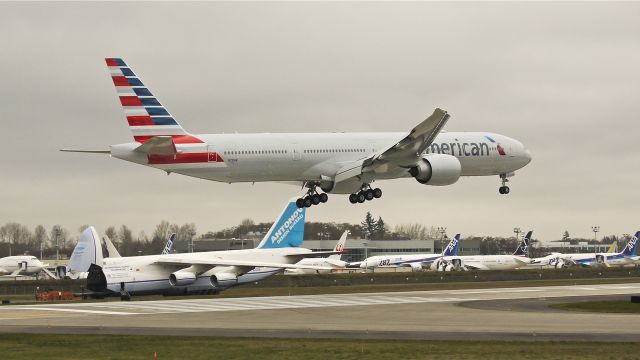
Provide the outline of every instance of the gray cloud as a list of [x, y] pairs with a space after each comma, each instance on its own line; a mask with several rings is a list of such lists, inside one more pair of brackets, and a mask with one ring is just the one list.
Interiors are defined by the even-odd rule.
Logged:
[[149, 230], [162, 219], [196, 223], [199, 230], [220, 229], [247, 217], [269, 222], [287, 198], [301, 194], [298, 188], [277, 184], [222, 184], [172, 175], [101, 156], [87, 156], [57, 153], [61, 147], [103, 148], [110, 144], [129, 141], [130, 135], [102, 58], [121, 55], [158, 95], [183, 126], [193, 132], [292, 132], [408, 130], [439, 105], [454, 115], [447, 126], [449, 131], [474, 130], [498, 132], [519, 139], [531, 149], [535, 160], [512, 179], [512, 193], [507, 198], [497, 195], [498, 178], [467, 178], [448, 188], [425, 187], [411, 180], [383, 181], [384, 198], [355, 208], [342, 196], [333, 196], [328, 205], [310, 210], [309, 220], [357, 222], [368, 209], [390, 223], [419, 222], [469, 234], [510, 234], [512, 227], [534, 228], [541, 239], [557, 238], [566, 228], [575, 236], [590, 236], [590, 225], [601, 224], [603, 233], [628, 233], [639, 227], [640, 197], [637, 190], [640, 75], [640, 3], [358, 3], [0, 3], [0, 39], [3, 47], [0, 110], [2, 136], [0, 221], [18, 221], [29, 225], [61, 223], [73, 229], [81, 224], [129, 224], [136, 230]]

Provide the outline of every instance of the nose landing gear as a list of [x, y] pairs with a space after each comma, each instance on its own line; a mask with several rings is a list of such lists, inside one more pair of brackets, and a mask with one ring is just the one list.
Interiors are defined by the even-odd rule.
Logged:
[[509, 181], [506, 174], [500, 174], [501, 182], [502, 182], [502, 186], [499, 187], [499, 193], [502, 194], [509, 194], [510, 190], [510, 188], [505, 184]]
[[349, 200], [352, 204], [361, 203], [372, 200], [375, 198], [380, 198], [382, 195], [382, 190], [379, 188], [372, 189], [368, 183], [361, 191], [349, 195]]

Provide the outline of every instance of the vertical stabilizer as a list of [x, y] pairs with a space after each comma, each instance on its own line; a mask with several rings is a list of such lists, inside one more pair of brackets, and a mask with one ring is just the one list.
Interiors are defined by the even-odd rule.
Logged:
[[521, 241], [518, 246], [516, 250], [514, 251], [513, 255], [518, 256], [528, 256], [528, 249], [532, 236], [532, 231], [529, 231]]
[[87, 272], [91, 264], [96, 264], [102, 267], [103, 260], [102, 247], [101, 247], [99, 235], [93, 226], [88, 226], [81, 234], [77, 244], [76, 245], [71, 256], [67, 269], [67, 273], [73, 274]]
[[[346, 240], [349, 233], [348, 229], [347, 231], [344, 232], [332, 251], [340, 252], [344, 252], [346, 248], [345, 249], [346, 244]], [[335, 260], [340, 260], [342, 256], [342, 254], [334, 254], [327, 257], [330, 259]]]
[[273, 248], [300, 247], [303, 242], [305, 217], [306, 209], [296, 207], [296, 199], [291, 199], [287, 204], [279, 217], [273, 224], [257, 248]]
[[447, 246], [447, 247], [443, 249], [442, 256], [456, 256], [459, 247], [461, 234], [456, 234], [451, 240]]

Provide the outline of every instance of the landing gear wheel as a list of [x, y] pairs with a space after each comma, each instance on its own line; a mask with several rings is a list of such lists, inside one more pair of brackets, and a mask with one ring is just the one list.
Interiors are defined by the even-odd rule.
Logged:
[[380, 198], [382, 195], [382, 190], [380, 188], [376, 188], [373, 190], [373, 194], [375, 198]]
[[499, 192], [500, 194], [504, 194], [504, 187], [502, 186], [500, 187], [499, 188]]
[[505, 186], [503, 192], [505, 194], [509, 194], [510, 190], [511, 189], [507, 186]]
[[309, 198], [311, 197], [305, 197], [303, 201], [304, 201], [304, 207], [308, 208], [312, 206], [313, 204], [311, 199]]
[[313, 204], [314, 205], [318, 205], [321, 201], [320, 195], [318, 194], [313, 194], [315, 195], [311, 195], [311, 197], [310, 197]]
[[355, 194], [350, 194], [349, 196], [349, 200], [351, 204], [356, 204], [358, 202], [357, 195]]
[[321, 195], [320, 193], [320, 202], [325, 203], [328, 201], [328, 195], [326, 193], [322, 193]]
[[302, 208], [305, 207], [304, 204], [304, 199], [300, 198], [299, 197], [296, 201], [296, 205], [298, 208]]
[[362, 191], [356, 194], [357, 198], [357, 202], [360, 203], [364, 203], [366, 200], [365, 194]]
[[369, 190], [364, 191], [364, 194], [367, 201], [373, 200], [374, 199], [374, 195], [373, 190], [369, 189]]

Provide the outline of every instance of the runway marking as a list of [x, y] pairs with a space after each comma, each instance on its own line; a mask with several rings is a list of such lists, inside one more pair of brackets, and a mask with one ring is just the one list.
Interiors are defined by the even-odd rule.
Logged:
[[52, 311], [67, 312], [82, 313], [104, 314], [113, 315], [136, 315], [136, 313], [118, 312], [103, 311], [82, 309], [68, 309], [60, 307], [33, 307], [29, 306], [31, 307], [26, 307], [13, 309], [12, 307], [7, 307], [2, 309], [13, 310], [29, 310]]
[[547, 298], [595, 295], [624, 294], [640, 290], [640, 284], [602, 284], [604, 285], [582, 286], [578, 285], [523, 288], [508, 288], [424, 291], [400, 292], [311, 295], [278, 296], [242, 298], [161, 300], [149, 301], [82, 303], [50, 304], [46, 306], [30, 305], [17, 305], [0, 308], [0, 318], [4, 315], [2, 310], [43, 311], [103, 315], [138, 315], [236, 311], [293, 309], [377, 305], [461, 302], [484, 300], [499, 300], [543, 297]]

